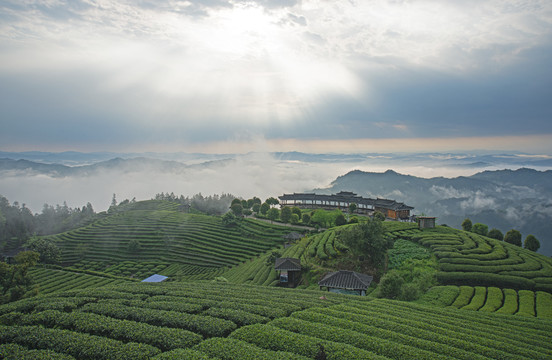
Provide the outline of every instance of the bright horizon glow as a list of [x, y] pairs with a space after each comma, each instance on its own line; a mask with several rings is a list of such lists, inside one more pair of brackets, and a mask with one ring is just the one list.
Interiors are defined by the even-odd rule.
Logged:
[[541, 158], [546, 159], [552, 157], [552, 134], [543, 135], [479, 137], [435, 138], [419, 138], [351, 139], [344, 140], [334, 139], [266, 139], [262, 137], [229, 141], [192, 144], [150, 144], [130, 146], [113, 146], [107, 147], [100, 145], [83, 146], [78, 144], [58, 146], [40, 147], [29, 144], [23, 144], [0, 148], [0, 151], [22, 152], [30, 151], [62, 152], [67, 151], [90, 152], [102, 151], [135, 153], [148, 152], [171, 153], [178, 152], [216, 154], [244, 154], [252, 152], [287, 152], [296, 151], [317, 154], [339, 153], [343, 154], [360, 153], [403, 153], [444, 152], [451, 153], [477, 151], [508, 151], [513, 148], [520, 152], [526, 152], [528, 158]]

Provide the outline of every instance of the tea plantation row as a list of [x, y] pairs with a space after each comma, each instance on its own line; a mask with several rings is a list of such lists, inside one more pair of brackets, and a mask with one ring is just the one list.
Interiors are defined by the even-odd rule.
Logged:
[[135, 283], [55, 293], [0, 306], [0, 355], [9, 359], [41, 358], [66, 359], [211, 359], [312, 359], [324, 353], [328, 359], [535, 359], [552, 358], [552, 344], [550, 340], [552, 321], [542, 319], [460, 310], [386, 300], [378, 300], [328, 293], [321, 299], [320, 292], [211, 282], [199, 282], [155, 284]]

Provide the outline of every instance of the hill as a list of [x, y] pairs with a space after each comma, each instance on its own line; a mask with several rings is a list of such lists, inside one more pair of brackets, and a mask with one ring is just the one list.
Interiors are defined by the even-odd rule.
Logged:
[[151, 200], [131, 203], [87, 226], [63, 233], [44, 237], [57, 245], [62, 251], [62, 263], [73, 268], [101, 272], [125, 277], [144, 278], [155, 272], [175, 278], [191, 276], [210, 278], [226, 268], [240, 263], [281, 245], [284, 241], [283, 235], [293, 231], [292, 228], [271, 224], [251, 219], [244, 219], [235, 226], [224, 226], [220, 217], [186, 213], [181, 211], [177, 203], [160, 200]]
[[[384, 222], [385, 236], [393, 239], [396, 245], [401, 241], [421, 245], [437, 260], [437, 270], [436, 277], [440, 285], [458, 285], [494, 287], [509, 289], [552, 292], [552, 259], [537, 253], [510, 244], [473, 233], [442, 226], [421, 231], [414, 223]], [[304, 237], [294, 245], [282, 251], [281, 256], [301, 259], [302, 266], [309, 270], [304, 274], [301, 286], [317, 288], [317, 282], [324, 273], [353, 266], [348, 270], [355, 270], [354, 265], [348, 261], [347, 248], [342, 242], [339, 234], [342, 227], [334, 227], [322, 233]], [[262, 284], [267, 281], [260, 282], [252, 274], [268, 273], [273, 267], [272, 263], [266, 261], [269, 253], [233, 268], [223, 275], [230, 281], [238, 283]], [[397, 258], [401, 261], [408, 257], [419, 258], [420, 249], [408, 249], [392, 257], [391, 253], [392, 249], [388, 252], [389, 266], [392, 269]]]
[[552, 321], [525, 317], [477, 313], [456, 309], [435, 307], [382, 299], [369, 301], [364, 298], [327, 293], [322, 299], [319, 292], [195, 281], [191, 283], [140, 284], [110, 286], [97, 289], [61, 292], [0, 306], [0, 353], [7, 358], [100, 359], [312, 359], [322, 353], [329, 359], [542, 359], [552, 357], [552, 346], [549, 341], [552, 330]]
[[390, 198], [414, 206], [414, 213], [419, 214], [423, 213], [438, 217], [439, 223], [459, 228], [464, 218], [469, 217], [472, 221], [486, 224], [491, 228], [498, 228], [504, 233], [513, 228], [522, 232], [526, 236], [533, 233], [541, 242], [540, 253], [552, 256], [552, 211], [552, 171], [540, 171], [529, 169], [514, 170], [486, 171], [467, 177], [448, 178], [438, 177], [429, 179], [400, 174], [390, 170], [383, 173], [364, 172], [356, 170], [339, 177], [328, 188], [312, 190], [318, 193], [336, 193], [340, 191], [352, 191], [362, 196], [376, 198]]

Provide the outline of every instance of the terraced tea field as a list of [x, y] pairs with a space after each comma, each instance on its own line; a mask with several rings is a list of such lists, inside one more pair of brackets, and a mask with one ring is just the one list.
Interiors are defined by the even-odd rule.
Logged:
[[443, 306], [450, 306], [461, 309], [485, 312], [494, 312], [498, 313], [552, 319], [552, 294], [547, 292], [539, 291], [504, 289], [500, 289], [496, 287], [488, 287], [454, 286], [453, 285], [434, 287], [426, 294], [422, 300], [428, 303]]
[[435, 229], [417, 230], [401, 230], [390, 233], [395, 238], [408, 239], [430, 248], [433, 253], [438, 258], [440, 270], [437, 275], [439, 282], [445, 284], [492, 287], [496, 287], [508, 289], [542, 291], [552, 292], [552, 259], [507, 243], [472, 233], [439, 226]]
[[64, 359], [312, 359], [324, 352], [327, 359], [541, 359], [552, 358], [552, 320], [460, 310], [386, 300], [371, 300], [359, 297], [327, 293], [320, 299], [321, 292], [197, 281], [186, 283], [148, 284], [142, 283], [111, 285], [100, 288], [53, 293], [0, 306], [0, 354], [9, 359], [41, 358]]
[[54, 292], [81, 289], [100, 287], [107, 285], [111, 285], [128, 282], [130, 280], [114, 277], [100, 276], [63, 270], [37, 267], [30, 270], [30, 274], [32, 277], [34, 283], [37, 284], [40, 294], [49, 294]]
[[98, 271], [139, 278], [151, 273], [149, 264], [155, 263], [155, 272], [184, 277], [189, 275], [199, 278], [208, 272], [210, 276], [218, 270], [243, 262], [278, 246], [284, 242], [283, 235], [292, 231], [292, 228], [269, 224], [250, 219], [245, 219], [236, 227], [225, 227], [219, 217], [183, 213], [171, 208], [174, 204], [161, 201], [146, 201], [133, 204], [132, 208], [106, 216], [100, 220], [82, 228], [48, 237], [62, 249], [62, 262], [84, 270], [91, 268]]

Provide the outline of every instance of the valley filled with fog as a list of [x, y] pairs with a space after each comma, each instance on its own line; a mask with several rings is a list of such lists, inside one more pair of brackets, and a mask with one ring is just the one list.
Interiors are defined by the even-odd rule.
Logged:
[[[199, 193], [204, 195], [229, 194], [246, 199], [255, 196], [265, 199], [272, 196], [276, 197], [284, 193], [353, 191], [362, 196], [388, 198], [407, 203], [415, 208], [413, 213], [437, 216], [439, 222], [458, 228], [464, 217], [471, 217], [474, 222], [484, 222], [505, 232], [511, 228], [520, 229], [525, 235], [530, 232], [541, 238], [542, 252], [552, 252], [552, 246], [547, 238], [552, 222], [552, 190], [549, 185], [552, 165], [552, 159], [546, 156], [519, 154], [315, 154], [287, 152], [283, 153], [252, 153], [240, 155], [181, 154], [47, 153], [3, 153], [0, 162], [0, 194], [13, 203], [25, 204], [33, 213], [40, 212], [45, 204], [54, 205], [66, 202], [69, 207], [81, 207], [90, 202], [96, 211], [107, 210], [115, 193], [117, 201], [150, 199], [161, 192], [190, 197]], [[540, 170], [536, 172], [499, 173], [495, 178], [483, 171], [528, 168]]]
[[[53, 205], [65, 202], [71, 207], [78, 207], [90, 202], [98, 212], [109, 208], [113, 193], [119, 200], [135, 198], [139, 200], [152, 198], [158, 192], [173, 192], [177, 195], [191, 196], [198, 193], [206, 195], [226, 193], [245, 198], [256, 196], [263, 198], [280, 195], [285, 192], [301, 192], [328, 187], [336, 178], [353, 170], [372, 172], [384, 172], [389, 169], [399, 173], [425, 178], [468, 176], [486, 170], [529, 168], [544, 170], [552, 167], [552, 159], [525, 155], [423, 154], [355, 154], [351, 155], [325, 154], [291, 153], [252, 153], [244, 155], [176, 154], [135, 154], [31, 153], [2, 153], [0, 163], [0, 194], [11, 200], [24, 204], [34, 212], [39, 212], [45, 203]], [[442, 198], [456, 197], [453, 189], [441, 189], [436, 187], [430, 195]], [[373, 196], [393, 196], [393, 194], [372, 192]], [[397, 200], [401, 200], [401, 189], [396, 189]], [[473, 199], [474, 206], [481, 206], [481, 200]], [[29, 160], [23, 164], [21, 159]]]

